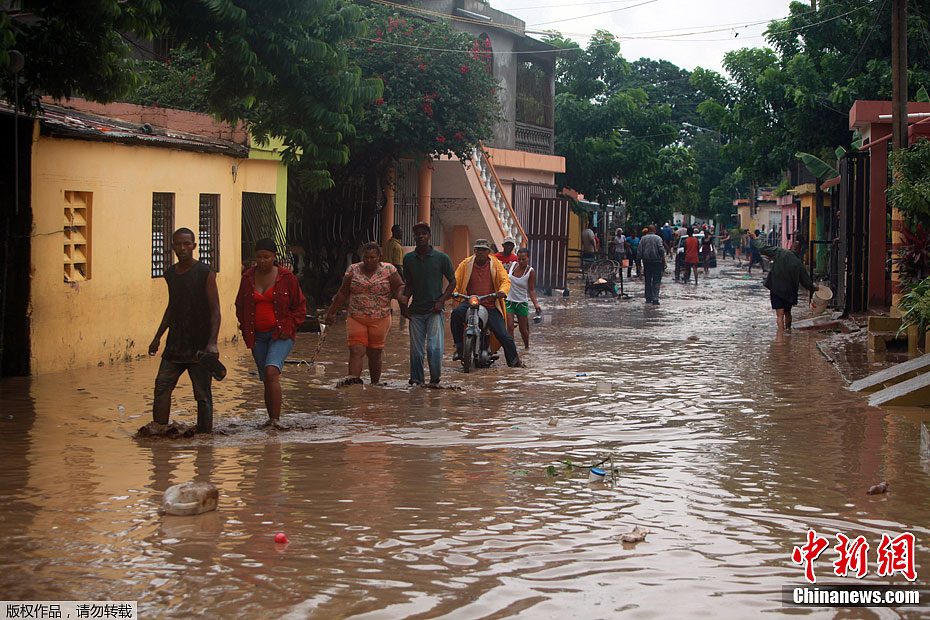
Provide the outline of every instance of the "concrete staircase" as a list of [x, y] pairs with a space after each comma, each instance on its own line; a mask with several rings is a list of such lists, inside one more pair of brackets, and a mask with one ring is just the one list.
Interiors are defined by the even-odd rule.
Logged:
[[849, 386], [852, 391], [871, 393], [869, 403], [873, 406], [930, 406], [930, 352], [886, 369], [854, 382]]

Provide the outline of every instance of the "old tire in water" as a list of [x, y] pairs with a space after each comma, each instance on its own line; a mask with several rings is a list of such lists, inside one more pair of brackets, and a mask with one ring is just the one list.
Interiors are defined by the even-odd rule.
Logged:
[[464, 338], [463, 347], [463, 356], [462, 361], [465, 374], [466, 373], [470, 373], [473, 365], [474, 357], [475, 341], [476, 339], [474, 335], [465, 334]]

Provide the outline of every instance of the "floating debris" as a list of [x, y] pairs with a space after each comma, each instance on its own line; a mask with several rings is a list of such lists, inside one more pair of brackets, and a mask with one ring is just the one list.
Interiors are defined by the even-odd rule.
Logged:
[[138, 429], [135, 435], [136, 438], [161, 437], [171, 439], [193, 437], [197, 432], [196, 425], [191, 425], [172, 421], [167, 424], [162, 424], [152, 421]]
[[623, 543], [636, 543], [644, 541], [647, 535], [651, 533], [648, 529], [638, 526], [634, 526], [634, 528], [629, 532], [621, 534], [620, 538]]
[[886, 492], [888, 488], [888, 482], [881, 482], [880, 484], [874, 485], [867, 490], [867, 494], [871, 495], [882, 494]]
[[216, 510], [218, 502], [218, 489], [213, 485], [206, 482], [185, 482], [168, 488], [164, 494], [162, 504], [162, 511], [167, 514], [180, 516], [201, 514], [209, 511]]

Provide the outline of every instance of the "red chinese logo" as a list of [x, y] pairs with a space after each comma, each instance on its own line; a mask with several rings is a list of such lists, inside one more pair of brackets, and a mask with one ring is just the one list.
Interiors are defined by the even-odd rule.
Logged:
[[839, 543], [833, 548], [839, 553], [840, 557], [833, 563], [835, 575], [845, 577], [850, 570], [855, 571], [855, 576], [860, 579], [868, 573], [867, 560], [867, 553], [870, 546], [864, 536], [859, 536], [850, 544], [850, 539], [843, 534], [839, 533], [835, 535]]
[[807, 534], [807, 544], [801, 547], [794, 547], [792, 554], [792, 561], [797, 564], [805, 564], [805, 577], [811, 584], [816, 582], [813, 570], [813, 563], [829, 545], [826, 538], [818, 536], [815, 531], [811, 529]]
[[890, 576], [899, 571], [907, 580], [912, 581], [916, 580], [916, 572], [914, 566], [914, 558], [915, 536], [910, 533], [903, 533], [892, 540], [887, 534], [883, 534], [881, 542], [877, 550], [878, 562], [878, 576]]
[[[887, 534], [883, 534], [881, 541], [876, 550], [878, 569], [877, 576], [892, 576], [896, 573], [900, 573], [909, 581], [914, 581], [917, 575], [915, 568], [915, 536], [911, 533], [903, 533], [893, 538]], [[868, 553], [870, 546], [864, 536], [859, 536], [853, 540], [844, 534], [836, 533], [837, 544], [833, 548], [839, 556], [833, 563], [833, 571], [836, 576], [845, 577], [852, 573], [858, 580], [868, 574]], [[796, 564], [805, 566], [805, 579], [810, 583], [816, 583], [813, 564], [829, 545], [827, 538], [820, 536], [810, 528], [807, 533], [807, 544], [793, 548], [791, 559]]]

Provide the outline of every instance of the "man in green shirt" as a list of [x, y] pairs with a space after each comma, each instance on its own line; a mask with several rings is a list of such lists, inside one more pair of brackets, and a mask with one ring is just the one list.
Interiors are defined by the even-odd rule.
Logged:
[[[426, 352], [430, 373], [430, 384], [435, 385], [439, 383], [443, 356], [444, 340], [444, 304], [452, 295], [456, 283], [451, 259], [446, 254], [434, 249], [430, 244], [430, 224], [421, 221], [413, 226], [415, 249], [404, 256], [403, 261], [405, 287], [404, 294], [413, 298], [409, 308], [401, 308], [402, 313], [406, 313], [409, 320], [410, 350], [410, 385], [424, 384], [423, 358]], [[443, 277], [448, 283], [443, 291]]]
[[759, 253], [769, 257], [773, 261], [769, 274], [766, 278], [765, 285], [770, 291], [771, 305], [776, 311], [778, 330], [790, 331], [792, 322], [791, 308], [798, 303], [798, 286], [802, 285], [813, 293], [817, 289], [799, 257], [802, 247], [800, 241], [794, 240], [791, 250], [766, 245], [754, 232], [747, 232], [752, 241], [752, 245]]

